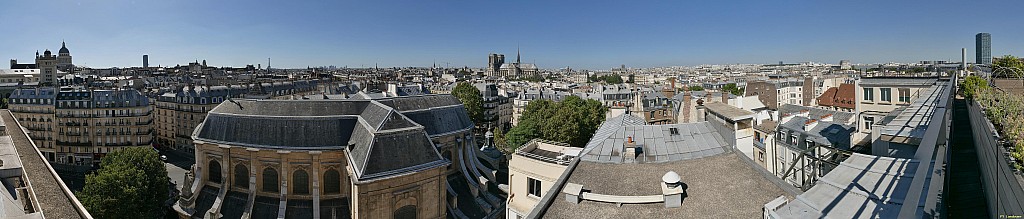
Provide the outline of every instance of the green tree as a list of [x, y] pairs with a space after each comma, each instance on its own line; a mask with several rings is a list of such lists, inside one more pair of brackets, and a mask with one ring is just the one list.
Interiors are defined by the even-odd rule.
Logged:
[[728, 92], [734, 95], [740, 96], [744, 95], [744, 88], [740, 88], [734, 83], [727, 83], [722, 89], [723, 91]]
[[502, 127], [496, 127], [493, 129], [494, 141], [495, 147], [507, 154], [513, 151], [509, 150], [507, 149], [509, 149], [505, 135]]
[[996, 77], [1000, 77], [1019, 78], [1024, 77], [1024, 62], [1021, 61], [1020, 58], [1010, 55], [1005, 55], [997, 59], [993, 64], [993, 72]]
[[463, 104], [466, 109], [469, 116], [474, 123], [478, 125], [482, 122], [483, 118], [483, 106], [482, 108], [483, 101], [482, 96], [479, 90], [473, 85], [467, 82], [459, 82], [456, 86], [452, 91], [452, 95], [458, 98]]
[[577, 96], [570, 96], [561, 102], [556, 102], [548, 100], [539, 100], [533, 101], [527, 106], [516, 127], [512, 128], [506, 135], [506, 141], [509, 147], [516, 148], [535, 138], [539, 138], [566, 143], [578, 147], [584, 146], [594, 134], [599, 126], [604, 120], [607, 109], [597, 100], [584, 100]]
[[705, 89], [701, 86], [690, 86], [689, 89], [691, 91], [702, 91]]
[[972, 75], [967, 77], [963, 81], [960, 86], [962, 90], [963, 95], [968, 99], [973, 99], [978, 93], [981, 89], [988, 89], [988, 82], [982, 78], [977, 76]]
[[101, 160], [101, 167], [98, 171], [87, 176], [84, 189], [76, 195], [91, 214], [97, 218], [160, 218], [166, 210], [164, 204], [168, 197], [169, 184], [166, 169], [155, 151], [146, 147], [120, 149], [108, 154]]
[[634, 74], [630, 74], [628, 77], [627, 83], [635, 83], [635, 78]]

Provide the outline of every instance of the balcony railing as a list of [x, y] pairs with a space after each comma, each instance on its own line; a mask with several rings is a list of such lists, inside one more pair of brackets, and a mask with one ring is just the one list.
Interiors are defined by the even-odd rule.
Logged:
[[57, 145], [62, 146], [92, 146], [92, 143], [90, 142], [71, 142], [57, 141]]

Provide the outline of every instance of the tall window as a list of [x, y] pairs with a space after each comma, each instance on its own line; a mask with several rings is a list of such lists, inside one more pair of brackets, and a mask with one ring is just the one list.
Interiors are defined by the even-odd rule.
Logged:
[[296, 170], [293, 174], [293, 180], [292, 178], [293, 188], [293, 194], [309, 194], [309, 184], [308, 175], [305, 170]]
[[863, 99], [866, 101], [873, 101], [873, 96], [874, 98], [873, 92], [873, 88], [863, 88]]
[[279, 188], [278, 183], [279, 181], [277, 171], [272, 168], [268, 167], [264, 169], [262, 176], [263, 182], [263, 190], [261, 191], [268, 192], [279, 192]]
[[880, 88], [881, 101], [886, 102], [891, 102], [891, 88]]
[[898, 89], [899, 101], [905, 103], [909, 103], [910, 101], [910, 89], [908, 88], [900, 88]]
[[528, 189], [529, 195], [539, 198], [542, 194], [541, 193], [541, 181], [532, 178], [528, 178]]
[[415, 205], [407, 205], [397, 209], [394, 213], [393, 218], [398, 219], [415, 219], [417, 215], [417, 210]]
[[221, 171], [221, 167], [218, 161], [214, 160], [209, 161], [208, 169], [209, 181], [212, 182], [217, 183], [221, 183], [222, 181]]
[[325, 172], [324, 177], [324, 194], [335, 194], [340, 193], [340, 175], [338, 171], [333, 169], [330, 169]]
[[234, 184], [236, 187], [243, 188], [248, 188], [249, 180], [249, 175], [248, 170], [245, 166], [241, 164], [237, 164], [234, 170]]

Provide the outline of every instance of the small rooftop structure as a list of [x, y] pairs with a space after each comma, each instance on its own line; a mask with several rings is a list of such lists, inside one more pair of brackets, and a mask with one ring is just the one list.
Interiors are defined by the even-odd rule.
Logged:
[[750, 111], [745, 110], [729, 105], [725, 103], [717, 102], [710, 103], [705, 103], [704, 105], [708, 111], [726, 118], [733, 121], [737, 121], [745, 119], [749, 119], [754, 117], [754, 113]]

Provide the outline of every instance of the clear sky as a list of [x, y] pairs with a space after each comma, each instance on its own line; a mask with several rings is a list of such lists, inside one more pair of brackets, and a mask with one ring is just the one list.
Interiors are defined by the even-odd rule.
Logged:
[[959, 60], [959, 48], [967, 47], [969, 62], [974, 60], [974, 33], [989, 32], [993, 37], [993, 56], [1008, 54], [1024, 55], [1024, 1], [1015, 0], [839, 1], [605, 1], [423, 0], [397, 1], [382, 0], [276, 1], [205, 0], [136, 1], [2, 0], [0, 7], [0, 57], [31, 63], [35, 51], [47, 49], [56, 52], [62, 39], [67, 41], [76, 65], [94, 67], [141, 66], [141, 54], [149, 54], [151, 65], [175, 65], [203, 59], [216, 66], [239, 66], [266, 62], [269, 56], [274, 67], [298, 67], [332, 65], [353, 67], [392, 66], [429, 66], [436, 61], [440, 65], [481, 67], [486, 65], [488, 53], [504, 53], [508, 62], [514, 60], [517, 47], [521, 48], [523, 61], [536, 63], [542, 68], [570, 67], [592, 69], [605, 69], [624, 64], [630, 67], [640, 67], [739, 63], [814, 62], [837, 63], [841, 59], [850, 59], [853, 63], [912, 62], [923, 60]]

